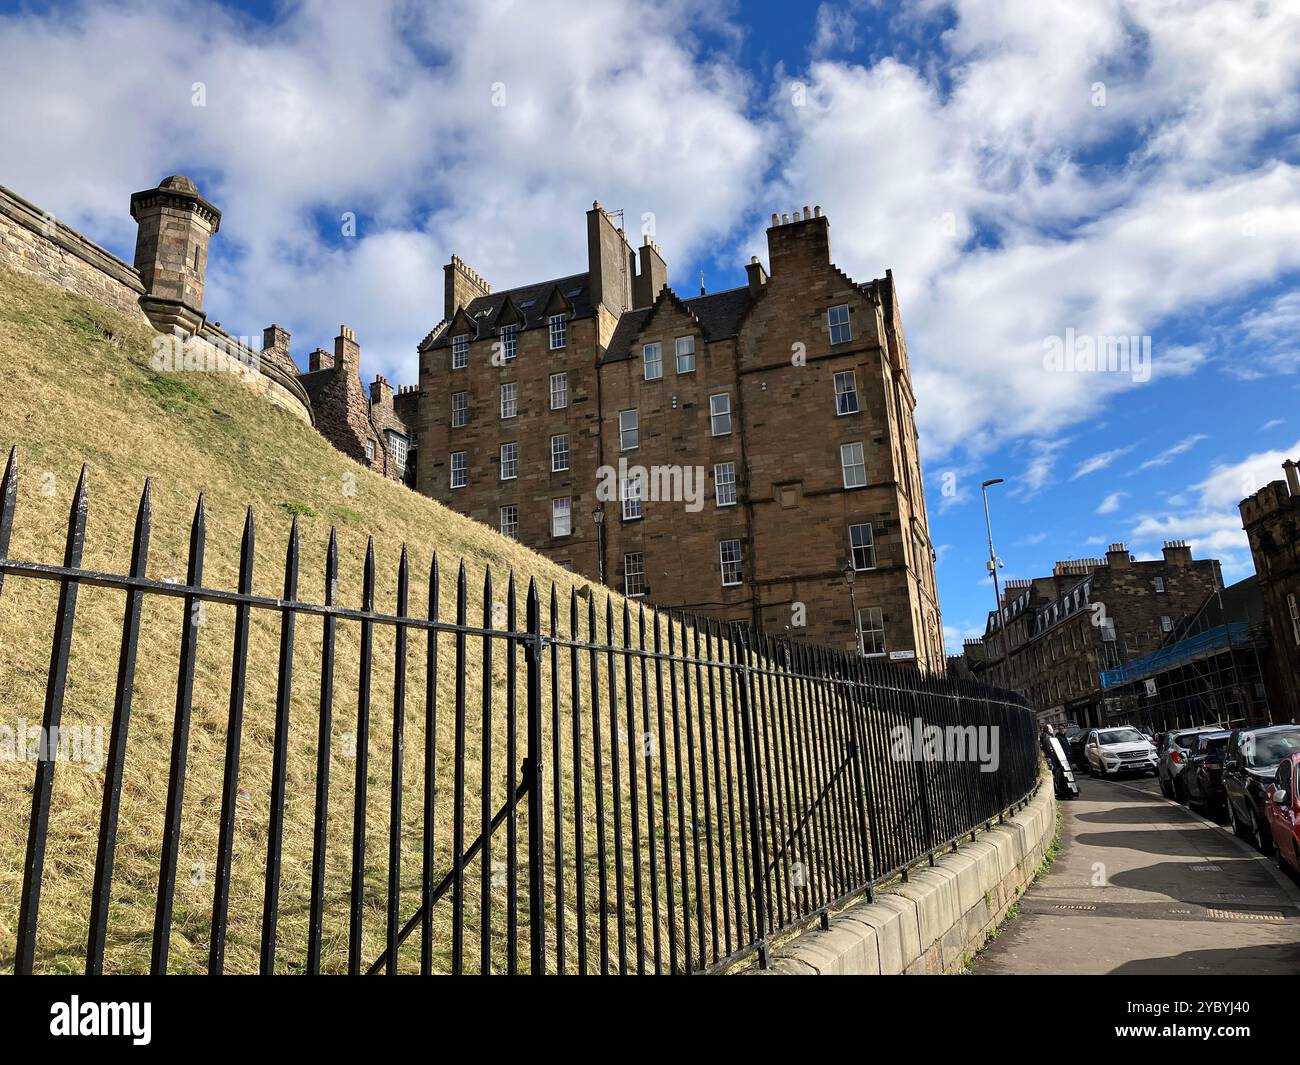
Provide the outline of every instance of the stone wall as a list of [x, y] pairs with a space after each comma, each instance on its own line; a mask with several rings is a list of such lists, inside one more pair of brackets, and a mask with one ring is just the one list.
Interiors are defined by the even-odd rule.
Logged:
[[767, 970], [752, 969], [748, 972], [775, 975], [934, 975], [959, 973], [966, 967], [1032, 881], [1056, 835], [1056, 802], [1050, 780], [1044, 780], [1025, 806], [1001, 824], [936, 859], [935, 865], [912, 870], [908, 880], [877, 890], [874, 900], [847, 908], [831, 919], [829, 929], [805, 932], [773, 951]]
[[[148, 295], [139, 271], [8, 189], [0, 186], [0, 263], [111, 308], [153, 327], [139, 302]], [[244, 385], [309, 425], [313, 421], [309, 399], [297, 380], [296, 368], [286, 352], [255, 352], [214, 324], [203, 321], [189, 343], [199, 350], [187, 357], [214, 364], [229, 354], [237, 371], [235, 375]]]
[[8, 189], [0, 186], [0, 263], [35, 276], [146, 322], [138, 301], [146, 292], [139, 273], [131, 266]]
[[1271, 637], [1270, 668], [1265, 675], [1272, 684], [1269, 694], [1273, 721], [1300, 720], [1300, 630], [1292, 619], [1291, 602], [1300, 603], [1300, 558], [1297, 554], [1297, 530], [1300, 525], [1300, 476], [1293, 461], [1284, 464], [1286, 480], [1272, 482], [1241, 502], [1239, 508], [1248, 537]]

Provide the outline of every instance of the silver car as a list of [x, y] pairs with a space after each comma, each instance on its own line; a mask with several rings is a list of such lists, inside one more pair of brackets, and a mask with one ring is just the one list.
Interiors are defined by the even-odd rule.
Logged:
[[1220, 726], [1210, 725], [1172, 731], [1166, 734], [1162, 741], [1157, 767], [1157, 774], [1162, 794], [1180, 802], [1186, 802], [1186, 792], [1180, 777], [1187, 765], [1198, 736], [1221, 731]]

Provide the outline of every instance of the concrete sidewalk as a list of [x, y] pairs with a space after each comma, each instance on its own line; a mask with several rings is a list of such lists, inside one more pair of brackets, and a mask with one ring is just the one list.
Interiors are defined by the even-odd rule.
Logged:
[[1300, 888], [1250, 847], [1191, 812], [1162, 798], [1150, 777], [1124, 784], [1083, 778], [1080, 798], [1062, 802], [1061, 850], [1049, 872], [1034, 883], [1021, 902], [1020, 913], [977, 959], [974, 974], [1257, 974], [1300, 971]]

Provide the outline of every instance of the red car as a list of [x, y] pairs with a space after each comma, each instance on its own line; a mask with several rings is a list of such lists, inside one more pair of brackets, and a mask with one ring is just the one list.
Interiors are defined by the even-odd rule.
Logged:
[[1275, 848], [1275, 854], [1279, 869], [1290, 865], [1296, 873], [1300, 875], [1300, 751], [1290, 755], [1279, 763], [1273, 783], [1268, 789], [1265, 811]]

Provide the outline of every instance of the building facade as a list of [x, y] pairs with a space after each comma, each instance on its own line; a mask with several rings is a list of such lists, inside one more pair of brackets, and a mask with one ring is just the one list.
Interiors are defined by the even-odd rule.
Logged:
[[1216, 723], [1225, 727], [1259, 727], [1291, 719], [1277, 716], [1270, 695], [1267, 631], [1258, 587], [1253, 576], [1207, 596], [1198, 611], [1179, 622], [1164, 644], [1158, 649], [1102, 673], [1101, 680], [1110, 722], [1135, 724], [1152, 733]]
[[664, 606], [689, 610], [941, 670], [944, 666], [941, 624], [914, 418], [915, 398], [892, 275], [863, 284], [848, 277], [831, 260], [828, 220], [819, 209], [773, 219], [767, 234], [770, 272], [755, 258], [742, 288], [684, 298], [667, 286], [667, 265], [653, 241], [633, 250], [611, 214], [595, 205], [587, 215], [588, 270], [499, 293], [458, 257], [445, 267], [444, 320], [420, 344], [417, 489], [512, 536], [583, 575]]
[[1074, 721], [1082, 725], [1104, 725], [1110, 717], [1100, 675], [1158, 649], [1172, 636], [1181, 620], [1195, 614], [1222, 583], [1219, 562], [1211, 559], [1195, 560], [1184, 541], [1167, 541], [1160, 560], [1136, 561], [1123, 543], [1112, 544], [1105, 557], [1057, 562], [1050, 576], [1006, 582], [1001, 611], [990, 611], [983, 640], [966, 642], [963, 668], [989, 682], [1024, 692], [1044, 720]]
[[[373, 471], [394, 480], [412, 484], [413, 465], [408, 461], [411, 433], [405, 420], [413, 415], [415, 394], [403, 389], [400, 411], [393, 388], [384, 376], [377, 376], [367, 390], [360, 377], [360, 346], [352, 329], [342, 324], [332, 354], [319, 347], [309, 354], [309, 370], [298, 378], [310, 400], [316, 429], [337, 449]], [[278, 349], [289, 359], [289, 333], [273, 325], [264, 331], [263, 351]]]
[[1300, 557], [1297, 552], [1297, 535], [1300, 530], [1300, 475], [1295, 461], [1289, 460], [1283, 464], [1285, 480], [1273, 481], [1240, 503], [1239, 508], [1250, 545], [1260, 592], [1270, 634], [1272, 669], [1269, 677], [1274, 689], [1270, 694], [1276, 720], [1296, 720], [1300, 714]]

